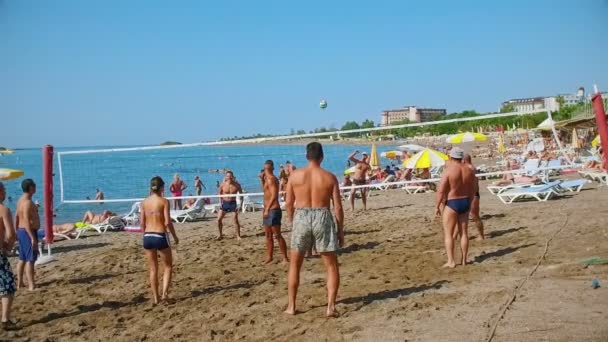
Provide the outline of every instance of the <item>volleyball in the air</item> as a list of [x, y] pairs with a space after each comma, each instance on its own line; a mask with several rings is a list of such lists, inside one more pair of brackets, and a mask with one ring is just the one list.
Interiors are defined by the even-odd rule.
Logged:
[[327, 101], [323, 100], [321, 100], [319, 106], [322, 109], [326, 109], [327, 107]]

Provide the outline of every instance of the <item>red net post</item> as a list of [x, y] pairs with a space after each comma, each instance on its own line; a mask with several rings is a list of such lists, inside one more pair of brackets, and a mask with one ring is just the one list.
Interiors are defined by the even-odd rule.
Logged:
[[45, 238], [47, 244], [52, 244], [54, 239], [53, 232], [53, 214], [54, 210], [53, 205], [53, 158], [54, 150], [52, 145], [45, 145], [43, 148], [43, 184], [44, 218]]

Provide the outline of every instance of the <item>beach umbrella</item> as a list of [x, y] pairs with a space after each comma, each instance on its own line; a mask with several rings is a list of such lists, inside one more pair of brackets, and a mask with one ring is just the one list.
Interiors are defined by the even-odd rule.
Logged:
[[449, 159], [448, 156], [440, 152], [433, 150], [427, 148], [417, 153], [405, 161], [403, 163], [403, 167], [411, 169], [424, 168], [437, 167], [445, 165], [445, 161]]
[[381, 166], [380, 165], [379, 158], [376, 146], [377, 145], [373, 144], [372, 145], [369, 164], [372, 168]]
[[344, 171], [344, 175], [349, 175], [354, 173], [356, 168], [356, 166], [354, 166], [349, 168]]
[[592, 141], [591, 143], [593, 147], [598, 147], [596, 146], [600, 145], [600, 137], [598, 134]]
[[573, 128], [572, 136], [572, 140], [571, 144], [572, 148], [579, 149], [577, 148], [581, 148], [580, 143], [579, 145], [579, 140], [576, 128]]
[[547, 118], [537, 126], [538, 129], [545, 130], [551, 130], [555, 123], [551, 118]]
[[0, 180], [10, 180], [18, 178], [24, 175], [24, 172], [20, 170], [1, 168], [0, 169]]
[[446, 140], [447, 143], [454, 144], [459, 144], [469, 142], [480, 141], [484, 141], [488, 138], [485, 135], [477, 133], [465, 132], [466, 133], [462, 133], [451, 136]]
[[506, 149], [504, 143], [504, 138], [502, 134], [499, 134], [498, 137], [498, 151], [500, 154], [504, 154], [506, 151]]
[[402, 153], [401, 151], [385, 151], [380, 154], [381, 157], [388, 159], [397, 159], [401, 157]]
[[419, 145], [413, 144], [408, 144], [404, 145], [398, 146], [399, 151], [417, 152], [421, 151], [425, 149], [425, 147]]

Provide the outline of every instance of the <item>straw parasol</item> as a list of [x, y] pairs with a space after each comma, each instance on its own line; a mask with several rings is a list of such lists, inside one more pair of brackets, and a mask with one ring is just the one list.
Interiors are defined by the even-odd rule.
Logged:
[[0, 169], [0, 180], [10, 180], [18, 178], [24, 175], [24, 172], [20, 170], [1, 168]]
[[424, 168], [437, 167], [445, 165], [445, 161], [449, 159], [448, 156], [440, 152], [426, 148], [427, 149], [422, 150], [403, 162], [403, 167], [411, 169]]

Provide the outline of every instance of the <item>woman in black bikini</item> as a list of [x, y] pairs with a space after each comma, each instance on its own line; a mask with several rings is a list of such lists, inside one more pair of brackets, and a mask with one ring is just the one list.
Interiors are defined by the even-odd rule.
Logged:
[[153, 301], [154, 304], [158, 304], [159, 300], [158, 289], [158, 254], [160, 254], [164, 268], [162, 293], [160, 299], [167, 300], [172, 274], [172, 253], [167, 232], [169, 231], [173, 237], [175, 246], [179, 241], [172, 224], [169, 213], [170, 208], [169, 201], [163, 197], [164, 187], [164, 182], [161, 177], [156, 176], [151, 179], [150, 184], [150, 196], [144, 200], [141, 206], [141, 227], [144, 233], [143, 240], [143, 246], [148, 265]]

